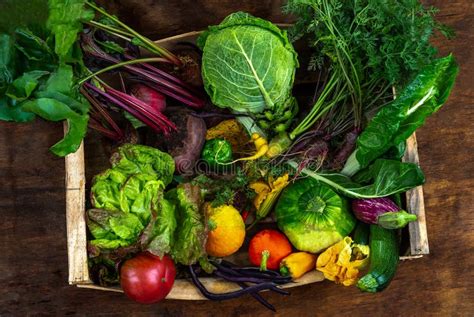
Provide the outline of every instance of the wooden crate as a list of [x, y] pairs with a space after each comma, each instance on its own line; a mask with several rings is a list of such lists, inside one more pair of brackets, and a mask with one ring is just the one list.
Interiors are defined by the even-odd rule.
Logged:
[[[81, 145], [77, 152], [69, 155], [65, 159], [66, 166], [65, 170], [67, 236], [68, 248], [69, 284], [75, 285], [79, 287], [110, 291], [123, 292], [119, 287], [103, 287], [93, 284], [89, 274], [88, 264], [86, 224], [85, 214], [86, 210], [86, 178], [84, 150], [84, 145]], [[423, 188], [419, 186], [407, 192], [406, 197], [407, 211], [417, 215], [418, 221], [409, 223], [408, 230], [402, 231], [402, 238], [408, 242], [407, 248], [401, 251], [400, 260], [419, 258], [429, 253], [423, 194]], [[168, 295], [167, 299], [200, 300], [205, 299], [190, 280], [177, 279], [172, 290]], [[212, 278], [202, 278], [203, 284], [211, 291], [217, 293], [240, 289], [236, 284]], [[407, 149], [403, 161], [419, 164], [416, 137], [414, 133], [407, 141]], [[289, 288], [322, 281], [324, 278], [321, 272], [313, 271], [306, 274], [299, 280], [282, 287]], [[160, 45], [170, 47], [180, 41], [194, 41], [201, 32], [192, 32], [157, 41]]]

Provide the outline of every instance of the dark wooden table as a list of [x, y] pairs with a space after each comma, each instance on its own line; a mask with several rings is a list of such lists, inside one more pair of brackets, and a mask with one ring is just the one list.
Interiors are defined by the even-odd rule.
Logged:
[[[474, 316], [474, 123], [474, 58], [472, 54], [474, 41], [474, 5], [472, 0], [444, 1], [427, 1], [441, 8], [439, 19], [457, 30], [457, 39], [439, 44], [442, 55], [453, 51], [462, 67], [455, 90], [447, 104], [420, 129], [418, 135], [421, 165], [426, 174], [425, 197], [431, 254], [421, 259], [401, 263], [395, 279], [386, 291], [377, 295], [364, 294], [353, 288], [347, 288], [325, 282], [292, 290], [292, 295], [284, 298], [270, 294], [263, 295], [276, 305], [281, 316], [384, 315], [413, 316], [417, 315]], [[67, 285], [67, 267], [64, 184], [64, 160], [51, 155], [46, 149], [61, 137], [62, 125], [38, 121], [31, 124], [18, 124], [0, 123], [0, 316], [51, 315], [128, 315], [215, 316], [239, 315], [265, 316], [271, 314], [250, 298], [221, 302], [198, 301], [194, 302], [166, 301], [156, 305], [144, 306], [133, 303], [120, 294], [82, 289]], [[122, 2], [117, 14], [130, 17], [128, 22], [155, 38], [202, 28], [206, 25], [219, 22], [225, 15], [237, 9], [242, 9], [282, 23], [285, 18], [279, 11], [280, 1], [263, 0], [259, 1], [247, 0], [240, 1], [222, 0], [147, 1], [127, 0]]]

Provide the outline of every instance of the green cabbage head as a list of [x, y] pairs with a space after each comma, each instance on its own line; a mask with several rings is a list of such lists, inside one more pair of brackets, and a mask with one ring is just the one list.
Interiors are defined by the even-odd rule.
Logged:
[[270, 22], [243, 12], [238, 12], [230, 15], [217, 26], [210, 26], [208, 30], [202, 34], [198, 40], [198, 45], [203, 50], [202, 73], [205, 88], [215, 106], [231, 109], [235, 112], [248, 114], [256, 118], [260, 126], [265, 129], [278, 126], [282, 130], [286, 129], [287, 125], [297, 110], [296, 102], [291, 94], [296, 69], [298, 65], [297, 55], [285, 32]]

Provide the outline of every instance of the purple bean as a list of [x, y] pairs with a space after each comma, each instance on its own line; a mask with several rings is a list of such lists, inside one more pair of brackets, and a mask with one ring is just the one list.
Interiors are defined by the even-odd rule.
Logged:
[[[250, 293], [251, 296], [264, 306], [270, 310], [274, 312], [276, 312], [276, 311], [275, 307], [271, 304], [258, 293]], [[244, 283], [240, 282], [239, 285], [242, 289], [246, 289], [248, 286]]]
[[276, 285], [270, 282], [262, 283], [247, 287], [247, 288], [236, 291], [225, 293], [219, 294], [213, 293], [208, 291], [198, 278], [192, 266], [189, 266], [190, 273], [193, 281], [196, 286], [205, 297], [212, 300], [225, 300], [232, 299], [236, 298], [245, 294], [254, 293], [265, 290], [273, 289], [276, 288]]

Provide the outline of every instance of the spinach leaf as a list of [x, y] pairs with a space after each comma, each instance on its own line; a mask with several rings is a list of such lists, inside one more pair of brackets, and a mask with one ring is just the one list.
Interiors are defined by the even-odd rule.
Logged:
[[76, 40], [79, 32], [82, 32], [82, 22], [91, 20], [94, 16], [93, 11], [84, 9], [85, 0], [70, 0], [66, 1], [62, 0], [48, 0], [49, 14], [47, 25], [51, 31], [55, 38], [55, 52], [60, 58], [64, 58], [68, 55]]
[[11, 85], [7, 88], [6, 95], [14, 100], [22, 101], [28, 98], [36, 88], [38, 86], [40, 78], [50, 73], [46, 71], [35, 70], [30, 72], [25, 73], [21, 76], [15, 79]]
[[51, 151], [58, 156], [63, 156], [76, 151], [79, 147], [87, 131], [88, 115], [80, 115], [75, 112], [67, 105], [57, 100], [49, 98], [41, 98], [28, 101], [22, 105], [22, 109], [36, 114], [45, 119], [51, 121], [58, 121], [67, 120], [68, 124], [68, 131], [65, 137], [60, 141], [51, 147]]
[[15, 75], [14, 63], [15, 59], [15, 54], [14, 43], [13, 39], [10, 35], [6, 34], [0, 34], [0, 95], [3, 95], [7, 88], [10, 83], [12, 82]]
[[[371, 198], [384, 197], [403, 192], [415, 187], [423, 184], [425, 180], [423, 173], [418, 165], [411, 163], [405, 163], [393, 160], [378, 159], [367, 169], [359, 173], [352, 179], [343, 174], [335, 173], [329, 174], [317, 173], [305, 168], [302, 173], [328, 185], [340, 193], [348, 197], [361, 199], [364, 198]], [[296, 168], [297, 164], [294, 162], [289, 162], [290, 166]]]
[[348, 159], [342, 173], [351, 176], [361, 169], [366, 167], [374, 160], [382, 155], [392, 146], [397, 146], [408, 138], [416, 129], [422, 125], [427, 117], [437, 111], [446, 101], [453, 86], [459, 69], [452, 55], [438, 59], [423, 69], [416, 77], [400, 94], [398, 98], [382, 108], [369, 123], [363, 132], [358, 136], [356, 149]]
[[[25, 72], [33, 70], [40, 70], [53, 71], [57, 66], [57, 58], [47, 42], [42, 38], [27, 28], [19, 28], [15, 30], [15, 39], [16, 37], [15, 47], [21, 54], [17, 59], [19, 65], [20, 71]], [[19, 57], [23, 55], [23, 59]]]
[[5, 96], [0, 99], [0, 120], [8, 121], [21, 122], [27, 122], [31, 121], [36, 118], [33, 113], [23, 111], [22, 106], [21, 108], [21, 103], [19, 104], [14, 100], [9, 99], [9, 98]]

